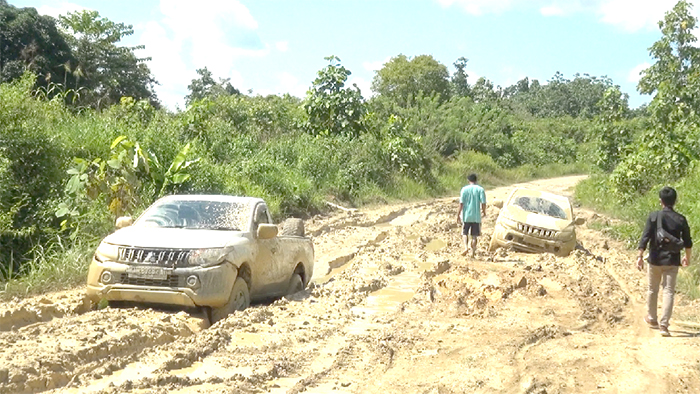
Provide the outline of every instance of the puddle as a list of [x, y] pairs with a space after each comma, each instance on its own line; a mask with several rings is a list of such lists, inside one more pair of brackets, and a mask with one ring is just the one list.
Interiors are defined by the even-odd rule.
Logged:
[[434, 252], [442, 249], [446, 247], [448, 243], [443, 240], [439, 239], [435, 238], [437, 239], [433, 239], [425, 245], [425, 249], [428, 251], [432, 251]]
[[88, 383], [87, 387], [83, 387], [74, 389], [65, 387], [61, 389], [63, 393], [77, 394], [89, 392], [97, 392], [102, 391], [112, 385], [118, 386], [127, 381], [135, 381], [152, 375], [156, 368], [140, 362], [136, 362], [126, 366], [124, 369], [115, 371], [112, 374], [99, 379], [93, 380]]
[[369, 295], [363, 305], [354, 307], [350, 310], [356, 315], [374, 315], [380, 313], [389, 313], [395, 311], [400, 304], [411, 299], [415, 293], [416, 288], [421, 284], [421, 276], [415, 272], [407, 271], [397, 275], [392, 278], [387, 286]]
[[416, 222], [425, 218], [425, 213], [414, 213], [412, 214], [405, 214], [394, 219], [389, 223], [394, 226], [408, 226]]

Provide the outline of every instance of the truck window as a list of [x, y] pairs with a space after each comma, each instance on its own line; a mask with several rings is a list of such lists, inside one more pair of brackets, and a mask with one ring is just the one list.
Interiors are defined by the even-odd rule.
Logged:
[[257, 230], [258, 225], [262, 223], [270, 223], [268, 212], [266, 206], [262, 204], [261, 204], [256, 207], [256, 210], [254, 224], [255, 230]]

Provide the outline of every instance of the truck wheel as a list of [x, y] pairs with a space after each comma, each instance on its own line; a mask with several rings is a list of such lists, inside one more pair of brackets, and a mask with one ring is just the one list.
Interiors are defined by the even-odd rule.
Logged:
[[238, 277], [235, 281], [228, 301], [225, 305], [219, 308], [212, 308], [211, 315], [211, 324], [212, 324], [227, 317], [231, 313], [235, 311], [240, 311], [246, 309], [250, 304], [250, 296], [248, 286], [246, 282], [242, 278]]
[[301, 291], [304, 290], [304, 285], [303, 280], [300, 274], [296, 273], [294, 274], [293, 274], [290, 280], [288, 288], [287, 295], [291, 295]]
[[304, 236], [305, 231], [304, 226], [303, 220], [296, 218], [289, 218], [283, 222], [281, 233], [281, 235], [288, 236]]
[[489, 252], [493, 252], [497, 249], [498, 245], [496, 241], [496, 237], [494, 236], [492, 236], [489, 245], [488, 250]]

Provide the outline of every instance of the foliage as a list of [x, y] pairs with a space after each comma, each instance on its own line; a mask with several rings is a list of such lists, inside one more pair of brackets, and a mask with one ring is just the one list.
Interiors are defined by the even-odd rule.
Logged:
[[471, 91], [470, 87], [468, 83], [468, 75], [466, 72], [466, 67], [469, 60], [464, 57], [460, 57], [455, 61], [454, 66], [456, 70], [452, 76], [450, 81], [452, 86], [452, 95], [458, 97], [467, 97], [471, 96]]
[[97, 11], [84, 10], [60, 16], [59, 23], [66, 32], [65, 38], [70, 45], [75, 60], [66, 64], [66, 70], [70, 70], [75, 78], [75, 88], [84, 87], [86, 91], [78, 98], [79, 104], [96, 108], [104, 108], [119, 102], [122, 97], [128, 96], [138, 100], [147, 99], [157, 106], [157, 101], [153, 88], [155, 82], [146, 63], [151, 58], [138, 58], [135, 54], [135, 50], [144, 48], [142, 46], [130, 47], [119, 46], [118, 43], [125, 37], [133, 34], [133, 26], [113, 22], [99, 15]]
[[359, 89], [356, 84], [351, 88], [346, 88], [345, 83], [351, 72], [340, 64], [340, 59], [334, 56], [330, 56], [325, 58], [330, 64], [318, 72], [318, 76], [309, 90], [303, 105], [309, 119], [305, 124], [305, 128], [315, 135], [341, 135], [353, 137], [359, 136], [365, 129], [364, 120], [366, 109]]
[[626, 147], [632, 142], [633, 135], [630, 129], [630, 123], [625, 121], [625, 117], [629, 111], [627, 104], [627, 95], [622, 94], [618, 87], [610, 87], [604, 94], [603, 99], [597, 104], [600, 109], [600, 114], [596, 119], [596, 127], [593, 129], [596, 146], [596, 151], [595, 164], [602, 170], [606, 172], [612, 171], [616, 166], [623, 155], [624, 157]]
[[650, 49], [650, 54], [657, 62], [644, 71], [638, 87], [641, 93], [655, 94], [649, 107], [649, 126], [635, 143], [636, 148], [622, 160], [611, 176], [613, 188], [622, 199], [629, 199], [638, 193], [644, 193], [663, 182], [676, 180], [685, 175], [691, 164], [700, 158], [700, 122], [695, 109], [700, 102], [700, 50], [693, 45], [697, 40], [693, 32], [698, 20], [691, 14], [689, 2], [679, 1], [659, 24], [662, 36]]
[[241, 95], [240, 91], [231, 85], [230, 78], [222, 79], [220, 77], [219, 82], [215, 81], [211, 72], [205, 67], [202, 69], [197, 69], [196, 71], [200, 78], [193, 79], [190, 85], [188, 85], [189, 94], [185, 96], [186, 105], [190, 105], [195, 101], [201, 100], [205, 98], [215, 98], [221, 96]]
[[547, 84], [542, 85], [536, 80], [530, 81], [526, 78], [509, 87], [504, 90], [504, 96], [508, 98], [508, 105], [517, 111], [531, 114], [538, 117], [559, 117], [568, 116], [573, 117], [592, 118], [599, 114], [598, 102], [602, 99], [605, 91], [613, 85], [611, 79], [606, 77], [597, 77], [586, 74], [575, 74], [573, 80], [566, 79], [563, 74], [557, 72]]
[[42, 16], [33, 8], [17, 8], [8, 4], [6, 0], [0, 0], [0, 82], [5, 82], [17, 79], [27, 70], [41, 76], [37, 81], [37, 85], [46, 87], [50, 82], [65, 82], [70, 75], [64, 68], [64, 64], [72, 60], [71, 50], [64, 37], [56, 27], [55, 20], [48, 16]]
[[442, 102], [450, 98], [451, 88], [447, 68], [436, 60], [430, 55], [420, 55], [410, 59], [401, 54], [390, 59], [381, 69], [377, 71], [372, 83], [372, 90], [403, 108], [412, 106], [420, 96], [430, 97], [435, 96]]

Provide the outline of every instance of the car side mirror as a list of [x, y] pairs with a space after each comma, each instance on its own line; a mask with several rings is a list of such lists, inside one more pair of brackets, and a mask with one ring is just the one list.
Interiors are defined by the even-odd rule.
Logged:
[[125, 217], [120, 217], [116, 219], [115, 225], [116, 229], [119, 229], [130, 226], [133, 224], [133, 218], [128, 216], [123, 216]]
[[504, 208], [503, 207], [503, 201], [501, 200], [494, 200], [492, 204], [494, 206], [500, 209]]
[[258, 225], [257, 232], [257, 238], [262, 239], [270, 239], [276, 237], [278, 234], [278, 227], [274, 224], [262, 223]]
[[579, 226], [584, 224], [586, 223], [586, 219], [582, 217], [576, 217], [574, 221], [574, 224]]

